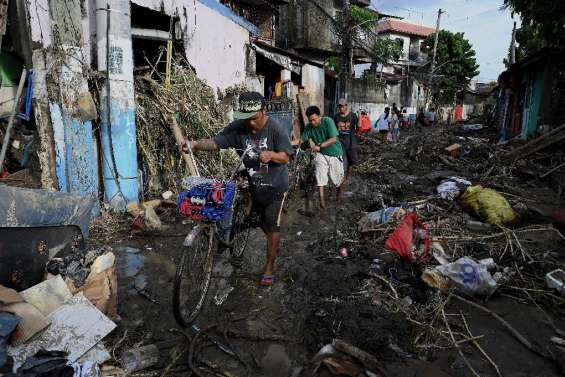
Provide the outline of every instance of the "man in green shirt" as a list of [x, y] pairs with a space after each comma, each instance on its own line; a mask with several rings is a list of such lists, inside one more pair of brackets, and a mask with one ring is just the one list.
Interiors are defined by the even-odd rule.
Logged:
[[315, 106], [311, 106], [305, 110], [309, 122], [306, 126], [301, 136], [301, 141], [307, 143], [312, 140], [311, 150], [315, 153], [314, 157], [315, 173], [320, 199], [320, 207], [325, 209], [325, 187], [328, 183], [328, 176], [337, 188], [337, 194], [336, 199], [339, 201], [341, 197], [341, 187], [344, 177], [343, 152], [341, 144], [338, 140], [338, 132], [334, 122], [330, 117], [321, 117], [319, 108]]

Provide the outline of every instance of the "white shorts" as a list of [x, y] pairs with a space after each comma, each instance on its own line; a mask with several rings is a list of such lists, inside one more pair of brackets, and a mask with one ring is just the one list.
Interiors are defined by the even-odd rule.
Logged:
[[344, 179], [344, 166], [343, 162], [341, 158], [332, 156], [324, 155], [321, 153], [316, 153], [314, 161], [316, 172], [315, 177], [316, 175], [317, 186], [327, 186], [328, 182], [328, 177], [330, 178], [333, 184], [337, 187], [341, 185]]

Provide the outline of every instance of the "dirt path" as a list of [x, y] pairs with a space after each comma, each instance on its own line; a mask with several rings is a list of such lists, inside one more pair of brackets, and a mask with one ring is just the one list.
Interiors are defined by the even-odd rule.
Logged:
[[[348, 200], [335, 212], [333, 205], [309, 218], [297, 213], [303, 202], [295, 197], [286, 213], [280, 254], [277, 262], [275, 286], [268, 288], [257, 285], [265, 260], [265, 238], [259, 230], [252, 231], [242, 268], [235, 270], [226, 258], [219, 258], [214, 274], [215, 282], [207, 305], [196, 322], [203, 328], [211, 324], [220, 324], [231, 332], [230, 340], [241, 355], [244, 364], [210, 346], [201, 352], [204, 358], [239, 376], [245, 375], [245, 363], [251, 376], [296, 376], [308, 360], [324, 345], [336, 338], [342, 339], [376, 356], [387, 366], [390, 376], [439, 376], [442, 370], [453, 376], [468, 376], [472, 375], [453, 348], [432, 347], [428, 351], [417, 342], [425, 329], [413, 322], [427, 323], [426, 312], [440, 295], [420, 281], [420, 267], [405, 264], [383, 246], [388, 232], [360, 235], [356, 223], [364, 211], [380, 208], [379, 192], [388, 207], [420, 200], [433, 194], [439, 174], [464, 169], [457, 165], [446, 166], [431, 155], [443, 145], [433, 141], [439, 131], [430, 129], [427, 135], [408, 135], [401, 146], [375, 146], [374, 142], [367, 141], [361, 145], [362, 160], [372, 162], [361, 167], [354, 173], [347, 191]], [[172, 315], [171, 303], [172, 281], [186, 227], [176, 224], [172, 231], [179, 237], [161, 237], [127, 238], [117, 235], [111, 243], [118, 255], [118, 271], [120, 290], [119, 310], [122, 320], [112, 342], [122, 339], [118, 351], [134, 345], [167, 339], [173, 336], [168, 330], [177, 327]], [[474, 309], [452, 302], [445, 309], [450, 316], [464, 313], [475, 336], [483, 335], [480, 344], [506, 376], [558, 376], [558, 370], [554, 364], [529, 352], [492, 318]], [[554, 332], [539, 309], [529, 303], [506, 294], [486, 303], [536, 343], [545, 344]], [[481, 376], [497, 376], [496, 371], [469, 342], [462, 345], [465, 354]], [[541, 238], [522, 241], [529, 246], [561, 251], [565, 249], [559, 238], [544, 234]], [[390, 281], [407, 308], [389, 305], [390, 288], [374, 277], [375, 272]], [[473, 151], [479, 159], [490, 151], [478, 144]], [[407, 321], [405, 313], [419, 311], [422, 317]], [[454, 331], [462, 332], [461, 321], [452, 316]], [[341, 246], [347, 247], [350, 257], [342, 258], [338, 251]], [[146, 298], [137, 293], [140, 287], [146, 288]], [[476, 168], [468, 163], [464, 166], [467, 173]], [[181, 365], [176, 375], [187, 375]], [[464, 247], [478, 248], [486, 246], [477, 244]], [[450, 211], [462, 212], [455, 206]], [[444, 323], [434, 322], [440, 329]]]

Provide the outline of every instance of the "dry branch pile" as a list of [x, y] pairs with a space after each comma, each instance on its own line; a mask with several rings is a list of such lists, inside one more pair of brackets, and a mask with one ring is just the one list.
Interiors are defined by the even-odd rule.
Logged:
[[[217, 101], [211, 88], [205, 82], [198, 78], [193, 70], [181, 61], [173, 61], [170, 88], [152, 78], [148, 75], [137, 77], [135, 82], [136, 96], [138, 144], [139, 154], [143, 161], [145, 183], [150, 193], [157, 194], [165, 190], [176, 191], [179, 181], [189, 174], [177, 148], [170, 126], [170, 117], [175, 116], [181, 129], [188, 139], [209, 138], [218, 133], [227, 123], [227, 116], [230, 106]], [[232, 170], [237, 160], [234, 152], [222, 151], [223, 152], [196, 155], [197, 162], [201, 175], [209, 177], [226, 178]], [[160, 75], [154, 71], [154, 75]]]

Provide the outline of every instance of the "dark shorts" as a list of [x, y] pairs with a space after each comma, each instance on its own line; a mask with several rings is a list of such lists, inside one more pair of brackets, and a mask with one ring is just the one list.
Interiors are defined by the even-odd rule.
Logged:
[[282, 197], [271, 202], [266, 204], [255, 202], [253, 204], [253, 211], [256, 215], [260, 216], [261, 224], [265, 229], [269, 233], [276, 232], [280, 232], [280, 228], [284, 201], [286, 197], [286, 192]]
[[382, 134], [388, 134], [389, 130], [379, 130], [379, 133]]
[[352, 166], [357, 164], [358, 162], [357, 148], [353, 149], [345, 149], [344, 152], [344, 156], [346, 157], [347, 161], [347, 166]]
[[357, 143], [349, 143], [349, 136], [343, 138], [340, 134], [340, 140], [343, 151], [344, 163], [344, 167], [347, 171], [347, 167], [350, 166], [356, 165], [358, 161], [357, 148]]

